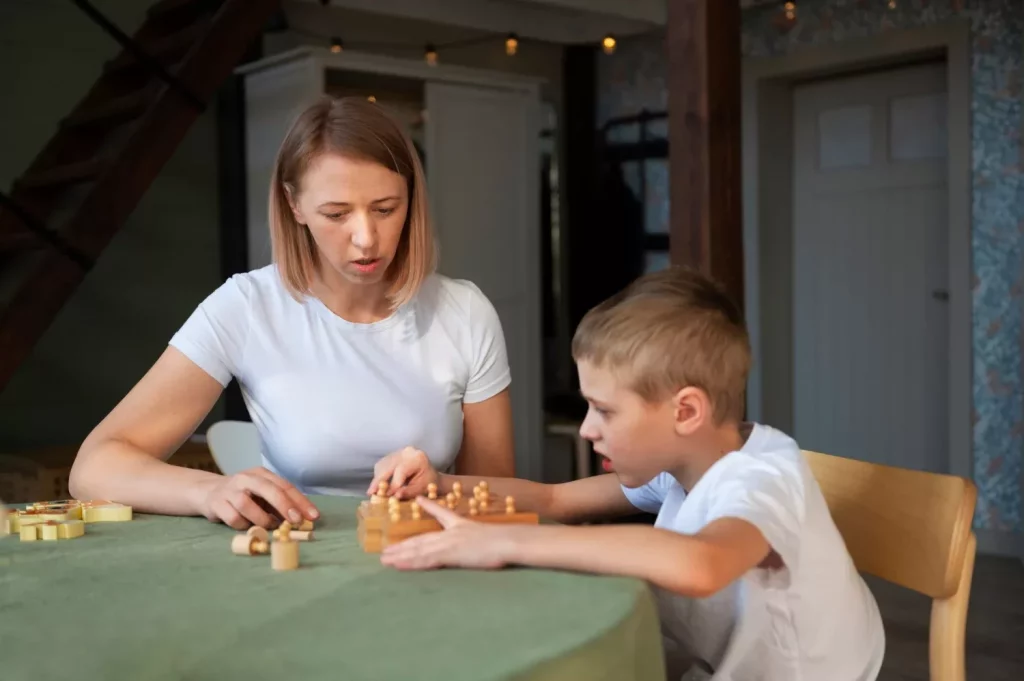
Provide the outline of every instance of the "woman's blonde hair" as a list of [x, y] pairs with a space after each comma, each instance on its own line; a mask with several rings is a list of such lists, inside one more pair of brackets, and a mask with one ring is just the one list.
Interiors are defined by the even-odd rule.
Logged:
[[397, 172], [406, 180], [409, 200], [407, 215], [396, 253], [388, 272], [389, 286], [387, 295], [393, 309], [408, 302], [435, 268], [436, 252], [433, 229], [430, 223], [425, 178], [416, 149], [397, 123], [378, 105], [360, 97], [331, 98], [325, 96], [310, 106], [297, 117], [280, 146], [272, 172], [268, 212], [273, 258], [285, 286], [296, 299], [309, 293], [321, 265], [318, 249], [307, 226], [297, 223], [289, 203], [289, 192], [295, 196], [308, 169], [322, 154], [335, 154], [354, 159], [373, 161]]

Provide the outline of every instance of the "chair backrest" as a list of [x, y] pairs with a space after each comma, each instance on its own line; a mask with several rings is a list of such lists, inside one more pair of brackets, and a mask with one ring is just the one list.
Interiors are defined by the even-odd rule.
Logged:
[[937, 599], [947, 599], [957, 592], [971, 535], [971, 526], [977, 495], [976, 486], [970, 481], [959, 477], [898, 468], [813, 452], [803, 452], [823, 492], [833, 518], [858, 569]]
[[262, 464], [261, 443], [257, 429], [251, 422], [237, 421], [220, 421], [213, 424], [207, 431], [207, 444], [211, 454], [218, 467], [224, 475], [230, 475]]

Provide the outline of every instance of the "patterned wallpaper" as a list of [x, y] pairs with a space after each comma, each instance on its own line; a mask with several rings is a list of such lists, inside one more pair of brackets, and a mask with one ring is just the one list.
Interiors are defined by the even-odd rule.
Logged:
[[[1021, 488], [1024, 471], [1024, 380], [1022, 376], [1024, 277], [1024, 162], [1022, 151], [1022, 85], [1024, 81], [1024, 11], [1020, 0], [895, 0], [895, 8], [889, 8], [889, 0], [797, 0], [798, 19], [790, 28], [783, 25], [778, 4], [746, 9], [743, 14], [742, 50], [747, 56], [770, 56], [794, 52], [804, 46], [831, 43], [900, 28], [918, 27], [959, 16], [968, 18], [972, 25], [973, 222], [972, 226], [973, 294], [973, 415], [974, 477], [980, 491], [975, 526], [998, 531], [1023, 531]], [[598, 113], [602, 123], [612, 117], [632, 114], [644, 108], [658, 112], [666, 107], [664, 44], [659, 36], [622, 41], [614, 56], [600, 56]], [[659, 197], [658, 214], [666, 214], [667, 188], [648, 187], [646, 195]], [[667, 177], [654, 174], [648, 182], [667, 184]], [[619, 137], [632, 137], [632, 131], [622, 130]]]

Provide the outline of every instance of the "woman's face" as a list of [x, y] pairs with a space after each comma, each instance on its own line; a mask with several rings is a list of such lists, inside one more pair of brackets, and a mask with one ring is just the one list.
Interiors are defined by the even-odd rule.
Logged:
[[296, 221], [307, 226], [319, 250], [323, 267], [332, 269], [343, 278], [357, 285], [375, 284], [382, 281], [398, 247], [408, 211], [409, 199], [406, 180], [398, 173], [372, 161], [354, 159], [334, 154], [325, 154], [312, 164], [302, 179], [295, 195], [290, 195], [289, 199]]

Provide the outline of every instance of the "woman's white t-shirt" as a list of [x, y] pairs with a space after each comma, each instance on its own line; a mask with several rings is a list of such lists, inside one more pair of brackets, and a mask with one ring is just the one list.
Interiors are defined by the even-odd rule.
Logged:
[[250, 415], [262, 439], [263, 464], [308, 493], [364, 494], [377, 460], [407, 445], [424, 450], [437, 470], [449, 469], [462, 444], [462, 404], [487, 400], [511, 384], [503, 332], [494, 307], [473, 283], [432, 274], [414, 299], [384, 320], [367, 324], [350, 323], [334, 314], [314, 296], [298, 301], [286, 291], [274, 264], [230, 278], [202, 303], [169, 342], [225, 387], [233, 377], [238, 380]]

